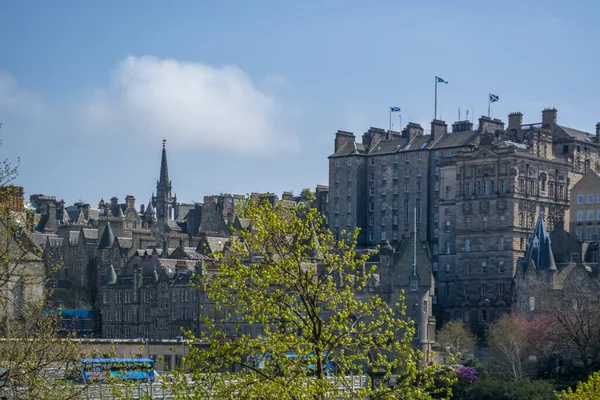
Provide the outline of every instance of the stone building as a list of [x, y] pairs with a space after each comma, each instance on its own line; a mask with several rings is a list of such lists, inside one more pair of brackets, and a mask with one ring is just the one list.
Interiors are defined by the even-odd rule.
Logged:
[[596, 171], [590, 169], [585, 175], [571, 190], [570, 229], [570, 231], [576, 235], [578, 239], [587, 243], [598, 243], [600, 240], [600, 174]]
[[526, 243], [540, 214], [550, 229], [562, 220], [569, 227], [569, 192], [587, 170], [600, 168], [598, 135], [593, 135], [557, 124], [557, 109], [544, 109], [541, 123], [524, 124], [522, 113], [511, 113], [506, 129], [501, 120], [481, 116], [477, 130], [470, 121], [455, 122], [450, 133], [444, 121], [432, 120], [429, 136], [418, 124], [409, 123], [401, 133], [372, 128], [363, 135], [362, 142], [358, 143], [352, 133], [341, 131], [336, 132], [334, 152], [329, 158], [330, 201], [328, 222], [331, 230], [338, 236], [343, 230], [360, 229], [359, 244], [368, 247], [387, 243], [397, 246], [404, 234], [411, 232], [410, 210], [417, 208], [417, 235], [429, 248], [432, 254], [432, 267], [436, 281], [436, 312], [439, 324], [448, 319], [461, 318], [482, 331], [487, 323], [512, 307], [511, 284], [517, 268], [517, 260], [524, 255]]

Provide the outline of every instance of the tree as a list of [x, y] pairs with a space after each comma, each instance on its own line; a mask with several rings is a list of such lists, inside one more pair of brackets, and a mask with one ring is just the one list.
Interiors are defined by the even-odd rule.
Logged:
[[446, 323], [437, 333], [437, 341], [453, 356], [458, 357], [465, 356], [472, 353], [476, 343], [476, 336], [466, 327], [462, 321], [458, 320], [454, 320]]
[[[209, 331], [201, 339], [208, 340], [209, 350], [192, 349], [185, 363], [196, 383], [192, 385], [180, 374], [176, 376], [174, 390], [182, 398], [203, 398], [209, 394], [215, 398], [310, 399], [339, 398], [430, 398], [431, 393], [446, 391], [435, 388], [433, 367], [419, 371], [420, 353], [412, 347], [413, 323], [405, 318], [405, 309], [401, 298], [393, 305], [386, 304], [373, 288], [375, 269], [365, 267], [368, 255], [356, 253], [357, 232], [343, 233], [347, 241], [336, 241], [331, 233], [322, 226], [323, 219], [308, 201], [292, 207], [281, 202], [274, 206], [265, 200], [249, 198], [246, 205], [240, 209], [240, 217], [250, 221], [250, 229], [235, 232], [214, 276], [205, 280], [208, 297], [215, 301], [215, 312], [205, 319]], [[354, 384], [365, 379], [364, 372], [375, 373], [390, 384], [351, 385], [352, 381], [343, 377], [354, 375]]]
[[458, 397], [461, 400], [479, 400], [483, 399], [488, 400], [552, 400], [556, 399], [556, 395], [551, 384], [549, 382], [541, 380], [532, 380], [524, 379], [517, 382], [504, 379], [494, 378], [479, 379], [475, 384], [464, 396]]
[[494, 360], [501, 373], [516, 381], [524, 378], [523, 364], [526, 353], [527, 343], [525, 334], [521, 326], [514, 316], [506, 314], [499, 319], [491, 324], [488, 328], [486, 335], [489, 348], [497, 353]]
[[583, 364], [586, 372], [590, 373], [600, 366], [600, 283], [582, 268], [572, 271], [561, 290], [548, 290], [541, 296], [546, 304], [545, 310], [552, 323], [560, 333], [564, 350], [571, 350]]
[[8, 394], [13, 399], [69, 399], [79, 396], [82, 388], [71, 385], [63, 384], [68, 363], [77, 359], [80, 353], [79, 345], [61, 336], [59, 315], [44, 313], [44, 286], [46, 279], [58, 265], [44, 265], [41, 255], [41, 249], [31, 240], [26, 231], [27, 218], [23, 208], [22, 189], [6, 185], [16, 177], [16, 171], [6, 159], [0, 167], [0, 368], [9, 375], [9, 380], [0, 379], [0, 396]]

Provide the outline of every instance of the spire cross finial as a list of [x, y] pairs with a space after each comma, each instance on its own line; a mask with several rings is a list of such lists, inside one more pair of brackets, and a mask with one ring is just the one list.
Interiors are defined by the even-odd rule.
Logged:
[[164, 137], [162, 141], [163, 149], [165, 149], [166, 141], [166, 140]]

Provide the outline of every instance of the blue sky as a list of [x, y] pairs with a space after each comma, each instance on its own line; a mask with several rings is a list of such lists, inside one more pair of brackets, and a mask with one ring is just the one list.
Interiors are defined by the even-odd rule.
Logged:
[[554, 1], [500, 2], [309, 1], [299, 2], [268, 1], [126, 1], [95, 2], [63, 1], [41, 2], [7, 1], [0, 3], [0, 88], [1, 156], [20, 161], [18, 184], [25, 186], [26, 194], [42, 193], [64, 198], [69, 204], [81, 198], [95, 205], [101, 197], [135, 195], [139, 202], [147, 202], [159, 173], [161, 138], [167, 138], [171, 182], [180, 202], [202, 201], [204, 194], [299, 190], [328, 182], [327, 157], [332, 151], [335, 130], [350, 130], [359, 136], [371, 126], [388, 127], [388, 106], [401, 106], [403, 122], [414, 121], [428, 129], [433, 115], [433, 82], [436, 74], [451, 82], [440, 88], [438, 113], [449, 123], [457, 119], [457, 108], [478, 116], [487, 113], [487, 93], [499, 94], [501, 100], [493, 105], [493, 116], [505, 119], [508, 112], [523, 111], [525, 122], [539, 122], [544, 107], [557, 107], [560, 124], [592, 132], [600, 117], [596, 90], [600, 85], [597, 19], [600, 9], [595, 1], [563, 2]]

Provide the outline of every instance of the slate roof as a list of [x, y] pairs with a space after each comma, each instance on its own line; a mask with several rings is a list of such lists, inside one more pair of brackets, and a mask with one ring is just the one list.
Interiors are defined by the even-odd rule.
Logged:
[[559, 125], [556, 125], [557, 130], [560, 129], [559, 134], [562, 133], [567, 136], [574, 139], [581, 141], [592, 142], [593, 135], [589, 133], [579, 130]]
[[114, 242], [115, 238], [109, 221], [107, 221], [102, 235], [98, 246], [99, 249], [111, 248]]
[[346, 143], [336, 152], [329, 157], [347, 156], [345, 155], [356, 154], [366, 154], [365, 146], [361, 143], [354, 142], [352, 143]]
[[112, 264], [111, 264], [108, 271], [107, 275], [104, 277], [103, 284], [110, 285], [114, 285], [117, 281], [117, 276], [114, 268]]
[[369, 154], [372, 155], [385, 154], [396, 153], [398, 152], [407, 145], [407, 140], [404, 138], [397, 138], [399, 139], [393, 138], [395, 139], [385, 140], [379, 142], [369, 150]]
[[556, 266], [551, 246], [551, 241], [550, 236], [546, 230], [545, 227], [542, 216], [539, 216], [535, 229], [529, 240], [523, 260], [525, 266], [530, 265], [532, 262], [536, 269], [541, 270], [556, 270]]
[[128, 249], [132, 247], [133, 243], [133, 239], [129, 237], [119, 237], [118, 240], [118, 242], [121, 248], [124, 248]]
[[54, 245], [58, 245], [62, 244], [62, 238], [58, 237], [58, 235], [54, 234], [33, 233], [29, 233], [28, 235], [32, 242], [37, 246], [41, 248], [46, 246], [48, 240], [50, 240], [50, 244], [54, 246]]
[[471, 143], [478, 135], [478, 131], [467, 131], [469, 132], [446, 133], [434, 144], [432, 148], [437, 149], [441, 148], [456, 147], [463, 146]]

